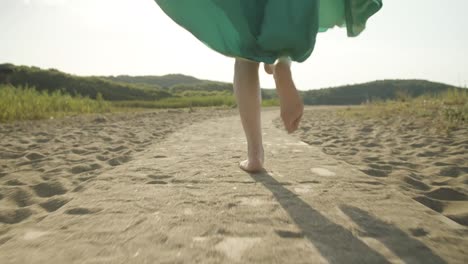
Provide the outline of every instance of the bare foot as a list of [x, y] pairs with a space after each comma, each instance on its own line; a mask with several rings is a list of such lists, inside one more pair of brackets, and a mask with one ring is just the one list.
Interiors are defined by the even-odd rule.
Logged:
[[270, 75], [274, 73], [274, 64], [268, 64], [264, 63], [264, 69], [267, 74], [271, 74]]
[[278, 95], [280, 99], [281, 118], [288, 133], [291, 133], [298, 129], [300, 121], [302, 117], [304, 108], [303, 103], [295, 86], [293, 81], [289, 64], [286, 62], [281, 61], [274, 67], [274, 76], [277, 88]]
[[288, 133], [292, 133], [298, 129], [300, 121], [302, 117], [304, 108], [302, 101], [295, 89], [289, 94], [284, 96], [280, 100], [280, 105], [281, 111], [280, 115], [286, 129]]
[[264, 157], [264, 153], [263, 148], [262, 148], [257, 151], [249, 151], [248, 155], [248, 159], [240, 162], [239, 165], [240, 168], [248, 172], [258, 172], [263, 170]]

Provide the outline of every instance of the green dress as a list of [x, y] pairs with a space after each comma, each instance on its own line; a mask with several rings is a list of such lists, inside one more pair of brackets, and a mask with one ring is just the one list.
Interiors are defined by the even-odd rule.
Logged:
[[311, 54], [315, 45], [317, 33], [336, 26], [346, 26], [348, 36], [353, 37], [358, 35], [364, 30], [367, 20], [382, 7], [382, 0], [155, 0], [164, 12], [177, 23], [189, 31], [197, 38], [211, 48], [227, 56], [238, 57], [260, 62], [273, 63], [280, 57], [289, 56], [293, 61], [304, 62]]

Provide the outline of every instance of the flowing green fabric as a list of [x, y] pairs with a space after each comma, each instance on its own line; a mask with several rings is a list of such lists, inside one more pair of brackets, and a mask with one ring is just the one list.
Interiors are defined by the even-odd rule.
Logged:
[[260, 62], [273, 63], [280, 57], [289, 56], [293, 61], [303, 62], [310, 56], [314, 48], [317, 34], [335, 26], [346, 27], [348, 36], [353, 37], [358, 35], [365, 29], [366, 21], [382, 7], [382, 0], [155, 0], [164, 12], [177, 23], [189, 31], [197, 38], [213, 49], [227, 56], [238, 57]]

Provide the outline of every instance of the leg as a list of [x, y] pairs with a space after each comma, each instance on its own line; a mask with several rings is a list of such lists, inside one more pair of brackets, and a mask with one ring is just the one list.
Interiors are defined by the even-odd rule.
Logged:
[[293, 81], [290, 66], [290, 60], [280, 59], [274, 67], [273, 71], [273, 75], [275, 80], [277, 91], [280, 101], [281, 115], [284, 125], [288, 133], [291, 133], [298, 129], [299, 123], [302, 117], [303, 111], [303, 103], [301, 99]]
[[235, 65], [234, 84], [234, 90], [244, 132], [247, 140], [248, 148], [248, 159], [240, 163], [239, 166], [243, 169], [250, 172], [259, 171], [263, 169], [264, 155], [262, 140], [260, 108], [261, 106], [261, 96], [259, 84], [259, 77], [258, 73], [259, 63], [248, 61], [240, 59], [236, 59]]

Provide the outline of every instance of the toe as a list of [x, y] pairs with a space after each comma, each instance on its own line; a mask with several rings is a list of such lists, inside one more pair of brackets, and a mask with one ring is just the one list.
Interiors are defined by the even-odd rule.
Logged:
[[290, 123], [289, 124], [285, 124], [286, 129], [288, 133], [292, 133], [298, 129], [302, 116], [301, 114], [299, 117], [294, 120]]
[[239, 167], [244, 170], [247, 170], [247, 167], [248, 161], [246, 160], [239, 162]]

